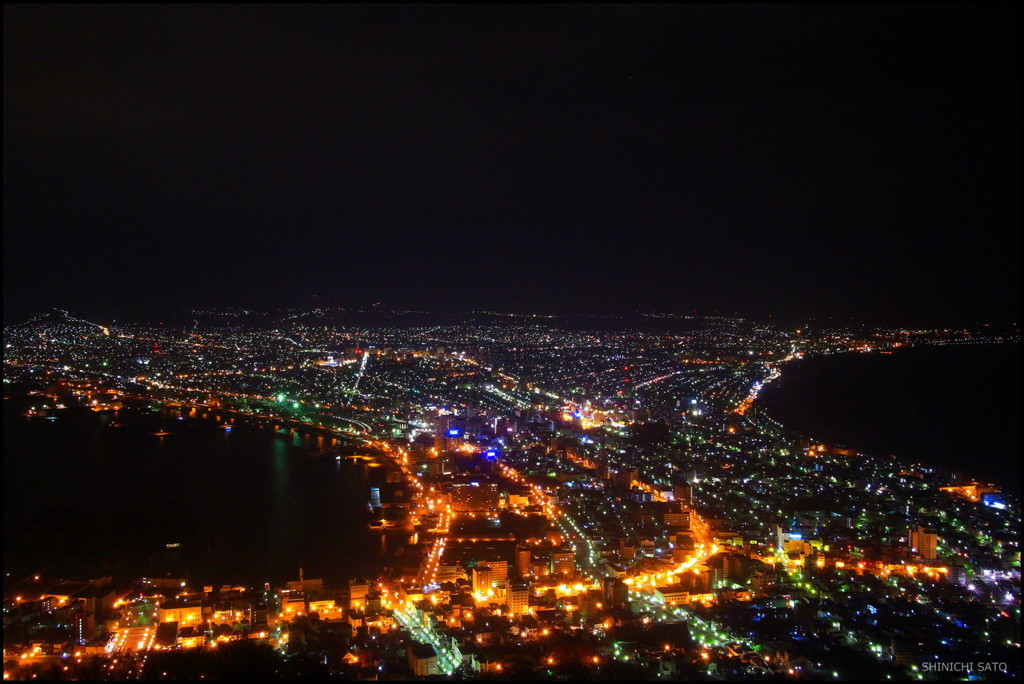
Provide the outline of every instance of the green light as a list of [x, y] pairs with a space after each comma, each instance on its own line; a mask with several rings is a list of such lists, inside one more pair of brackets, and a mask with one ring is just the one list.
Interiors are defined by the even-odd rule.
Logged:
[[285, 395], [283, 394], [278, 394], [277, 397], [277, 401], [279, 402], [283, 402], [285, 399]]

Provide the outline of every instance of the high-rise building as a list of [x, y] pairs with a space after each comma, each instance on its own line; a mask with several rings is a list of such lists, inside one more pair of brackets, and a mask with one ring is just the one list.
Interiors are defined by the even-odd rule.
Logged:
[[730, 553], [725, 556], [723, 560], [724, 564], [724, 570], [726, 578], [734, 582], [742, 584], [746, 582], [748, 570], [748, 560], [743, 556], [736, 553]]
[[504, 598], [507, 581], [507, 569], [497, 564], [493, 567], [486, 565], [477, 566], [472, 572], [473, 591], [488, 598], [500, 601]]
[[510, 583], [506, 595], [506, 603], [511, 613], [517, 615], [529, 612], [530, 584], [525, 581], [518, 581]]
[[924, 560], [933, 560], [937, 558], [937, 543], [938, 539], [937, 534], [932, 530], [919, 526], [915, 529], [910, 531], [910, 552], [916, 554]]
[[531, 572], [531, 568], [532, 554], [529, 548], [522, 546], [518, 546], [515, 551], [515, 567], [518, 574], [522, 576], [529, 575]]
[[551, 565], [553, 574], [557, 576], [568, 577], [575, 571], [574, 554], [570, 551], [553, 551], [552, 556]]
[[952, 565], [949, 569], [947, 577], [948, 582], [961, 586], [966, 586], [968, 582], [968, 575], [965, 567], [961, 565]]
[[492, 587], [490, 570], [489, 566], [483, 565], [479, 565], [472, 569], [472, 587], [474, 592], [484, 594]]
[[493, 581], [505, 581], [508, 577], [508, 563], [504, 560], [487, 560], [486, 565], [490, 567], [492, 574]]

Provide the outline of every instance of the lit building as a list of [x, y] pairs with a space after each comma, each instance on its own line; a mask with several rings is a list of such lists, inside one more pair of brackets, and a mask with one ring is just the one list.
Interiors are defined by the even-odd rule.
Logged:
[[336, 605], [334, 599], [326, 600], [310, 601], [309, 606], [310, 613], [317, 613], [321, 619], [326, 619], [334, 617], [341, 617], [344, 612], [341, 608]]
[[566, 576], [572, 574], [575, 569], [574, 554], [570, 551], [554, 551], [551, 555], [551, 565], [553, 574], [557, 576]]
[[673, 606], [683, 604], [690, 602], [691, 593], [689, 589], [681, 584], [673, 584], [655, 588], [654, 594], [657, 600], [666, 605]]
[[286, 619], [290, 619], [298, 615], [304, 615], [306, 610], [306, 602], [305, 597], [301, 596], [286, 596], [282, 598], [281, 607], [283, 613]]
[[510, 584], [506, 596], [506, 603], [511, 613], [517, 615], [529, 612], [530, 584], [524, 581], [518, 581]]
[[486, 563], [491, 569], [494, 579], [498, 581], [505, 581], [508, 576], [508, 563], [504, 560], [488, 560]]
[[531, 571], [532, 554], [529, 548], [521, 546], [516, 548], [515, 555], [515, 563], [516, 571], [521, 575], [528, 575]]
[[940, 490], [945, 492], [963, 497], [975, 502], [981, 501], [984, 494], [988, 493], [999, 492], [1000, 488], [996, 485], [984, 483], [972, 482], [971, 484], [965, 485], [940, 487]]
[[466, 483], [453, 484], [450, 489], [451, 503], [453, 510], [461, 512], [470, 511], [487, 511], [497, 508], [499, 496], [497, 484], [492, 482], [485, 482], [474, 481]]
[[431, 675], [443, 674], [438, 665], [438, 658], [434, 648], [430, 644], [415, 642], [407, 643], [407, 656], [409, 666], [415, 677], [425, 677]]
[[505, 562], [501, 562], [501, 565], [484, 565], [474, 568], [472, 573], [473, 591], [480, 594], [493, 598], [498, 597], [500, 593], [499, 589], [504, 587], [507, 576], [507, 568], [503, 567]]
[[695, 602], [705, 602], [714, 600], [715, 594], [710, 592], [698, 590], [694, 591], [690, 589], [684, 584], [678, 583], [655, 588], [655, 598], [666, 605], [672, 606]]
[[937, 558], [937, 544], [938, 538], [936, 533], [932, 530], [919, 526], [910, 532], [910, 541], [911, 553], [916, 554], [925, 560], [933, 560]]
[[176, 622], [181, 626], [199, 624], [202, 620], [202, 604], [188, 604], [177, 602], [169, 602], [161, 605], [159, 611], [159, 622]]
[[369, 592], [369, 584], [364, 580], [355, 580], [349, 579], [349, 593], [350, 607], [352, 610], [361, 611], [365, 606], [365, 598]]
[[690, 528], [690, 516], [689, 512], [669, 512], [664, 515], [664, 519], [666, 526], [674, 528], [684, 529], [685, 530]]
[[443, 564], [439, 564], [437, 568], [437, 574], [436, 581], [439, 583], [448, 582], [452, 582], [458, 579], [466, 579], [466, 574], [461, 565], [455, 564], [447, 565]]

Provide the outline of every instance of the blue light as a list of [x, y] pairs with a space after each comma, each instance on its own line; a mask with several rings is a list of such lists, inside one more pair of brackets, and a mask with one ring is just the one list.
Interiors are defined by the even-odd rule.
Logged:
[[457, 437], [461, 435], [461, 430], [457, 428], [452, 428], [448, 430], [447, 435], [453, 437]]
[[988, 507], [994, 508], [1000, 510], [1005, 510], [1007, 506], [1000, 493], [985, 493], [982, 498], [983, 504]]
[[490, 459], [493, 460], [497, 458], [497, 451], [491, 450], [486, 452], [485, 451], [485, 456]]

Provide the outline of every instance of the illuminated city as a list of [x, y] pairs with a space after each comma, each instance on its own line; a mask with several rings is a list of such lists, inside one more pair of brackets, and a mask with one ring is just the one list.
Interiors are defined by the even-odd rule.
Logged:
[[1020, 8], [1013, 3], [905, 4], [414, 3], [92, 4], [4, 4], [3, 342], [4, 680], [233, 680], [606, 680], [1017, 681], [1021, 679], [1021, 175]]
[[[387, 327], [330, 326], [331, 311], [284, 315], [267, 327], [269, 315], [240, 311], [193, 311], [185, 328], [92, 322], [61, 310], [5, 329], [5, 394], [22, 387], [19, 403], [29, 421], [63, 421], [68, 413], [96, 413], [105, 431], [137, 429], [143, 415], [161, 417], [148, 440], [181, 439], [188, 423], [223, 431], [263, 431], [285, 441], [292, 461], [341, 463], [369, 472], [365, 514], [348, 523], [406, 545], [377, 578], [350, 577], [338, 587], [301, 574], [281, 586], [195, 585], [182, 575], [64, 581], [45, 570], [10, 585], [6, 610], [33, 620], [73, 625], [72, 646], [26, 643], [21, 661], [52, 657], [75, 666], [142, 672], [164, 652], [212, 649], [240, 639], [268, 644], [282, 654], [317, 652], [329, 672], [365, 677], [368, 667], [383, 678], [508, 672], [516, 676], [737, 677], [758, 675], [922, 678], [921, 663], [968, 653], [1008, 663], [1019, 650], [1020, 510], [1015, 495], [926, 465], [873, 456], [797, 434], [758, 410], [757, 392], [797, 359], [840, 353], [881, 354], [909, 346], [1014, 343], [1016, 337], [975, 337], [965, 331], [904, 329], [788, 331], [735, 318], [678, 317], [676, 334], [650, 334], [607, 325], [572, 331], [564, 318], [476, 313], [446, 325], [415, 325], [421, 314], [394, 312]], [[311, 619], [320, 626], [318, 640], [298, 642]]]

